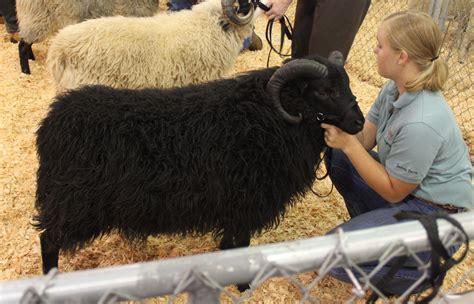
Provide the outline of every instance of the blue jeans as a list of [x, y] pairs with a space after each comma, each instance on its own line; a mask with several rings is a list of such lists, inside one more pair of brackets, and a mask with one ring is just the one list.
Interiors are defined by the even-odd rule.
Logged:
[[[326, 167], [329, 168], [329, 175], [335, 187], [343, 197], [351, 219], [328, 232], [328, 234], [335, 233], [338, 228], [342, 228], [345, 232], [399, 223], [393, 215], [403, 210], [408, 211], [415, 211], [425, 214], [430, 214], [441, 209], [430, 205], [412, 196], [409, 196], [399, 203], [390, 203], [384, 199], [367, 185], [355, 169], [350, 161], [342, 151], [333, 149], [330, 164], [326, 158]], [[409, 258], [402, 268], [398, 271], [385, 289], [388, 292], [394, 295], [400, 295], [415, 283], [422, 274], [417, 268], [417, 264], [413, 258]], [[351, 281], [345, 271], [341, 268], [335, 268], [328, 274], [342, 281], [350, 283]], [[377, 264], [377, 260], [359, 265], [362, 270], [367, 274], [371, 272]], [[381, 269], [371, 280], [372, 283], [377, 282], [386, 274], [390, 267], [386, 266]], [[431, 257], [430, 251], [417, 253], [418, 257], [424, 262], [428, 262]], [[450, 255], [457, 251], [458, 246], [452, 246], [447, 250]], [[421, 292], [429, 287], [420, 285], [414, 291]], [[370, 153], [375, 160], [380, 161], [376, 152], [371, 151]], [[356, 277], [361, 278], [357, 271], [353, 270]], [[391, 265], [394, 259], [387, 264]]]

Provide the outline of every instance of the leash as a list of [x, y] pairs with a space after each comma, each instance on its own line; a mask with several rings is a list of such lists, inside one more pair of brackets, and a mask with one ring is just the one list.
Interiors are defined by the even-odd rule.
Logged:
[[[427, 215], [414, 211], [401, 211], [393, 216], [399, 221], [410, 219], [414, 219], [420, 221], [427, 233], [432, 250], [431, 251], [430, 275], [421, 282], [419, 286], [428, 286], [432, 289], [430, 293], [420, 300], [418, 295], [414, 303], [429, 303], [437, 294], [443, 282], [448, 270], [463, 260], [467, 254], [469, 246], [468, 245], [469, 238], [460, 223], [445, 213], [438, 211], [431, 214]], [[458, 229], [463, 234], [464, 238], [463, 242], [465, 246], [465, 250], [457, 260], [450, 256], [439, 237], [437, 219], [443, 219], [449, 222]], [[381, 278], [378, 282], [374, 284], [384, 295], [391, 295], [386, 290], [394, 276], [402, 267], [408, 258], [407, 256], [398, 257], [385, 276]], [[373, 292], [366, 303], [374, 303], [379, 297], [378, 293]], [[407, 301], [410, 296], [417, 292], [412, 291], [407, 297]]]
[[[275, 22], [275, 19], [268, 20], [266, 28], [265, 37], [267, 42], [270, 47], [269, 54], [268, 52], [267, 62], [266, 66], [269, 67], [269, 63], [270, 57], [273, 51], [281, 57], [291, 57], [291, 53], [283, 54], [283, 49], [285, 38], [292, 41], [293, 35], [293, 28], [289, 19], [285, 14], [278, 21], [280, 24], [280, 45], [278, 51], [273, 43], [272, 32], [273, 34], [273, 26]], [[251, 3], [266, 12], [270, 10], [270, 8], [258, 0], [251, 0]]]
[[[328, 147], [329, 146], [324, 145], [322, 153], [322, 155], [319, 159], [316, 165], [316, 170], [318, 170], [322, 162], [326, 159], [327, 160], [326, 173], [321, 177], [317, 177], [317, 173], [315, 178], [319, 181], [323, 180], [329, 176], [329, 171], [331, 166], [332, 148]], [[334, 184], [332, 182], [330, 191], [326, 194], [320, 194], [315, 191], [312, 187], [313, 186], [308, 186], [308, 187], [314, 195], [315, 195], [320, 198], [324, 198], [329, 196], [332, 192], [334, 188]]]

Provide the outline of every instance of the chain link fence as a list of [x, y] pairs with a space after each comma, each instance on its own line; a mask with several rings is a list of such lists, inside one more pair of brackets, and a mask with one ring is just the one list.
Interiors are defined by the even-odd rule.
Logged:
[[429, 13], [438, 22], [443, 33], [443, 44], [440, 57], [448, 63], [449, 71], [449, 77], [444, 94], [455, 114], [472, 157], [474, 157], [474, 130], [473, 126], [474, 114], [474, 71], [473, 60], [474, 54], [473, 50], [474, 32], [474, 0], [372, 0], [372, 4], [355, 40], [346, 65], [347, 69], [353, 72], [362, 80], [379, 87], [387, 81], [377, 74], [376, 63], [373, 48], [376, 44], [376, 34], [379, 24], [384, 17], [394, 12], [410, 9], [420, 10]]
[[[367, 298], [368, 294], [374, 293], [379, 296], [382, 303], [402, 303], [409, 300], [408, 296], [430, 273], [430, 263], [422, 262], [415, 253], [427, 250], [431, 246], [420, 222], [412, 221], [397, 224], [345, 233], [341, 229], [334, 234], [321, 237], [297, 241], [217, 252], [166, 260], [60, 274], [54, 269], [45, 277], [0, 283], [0, 302], [29, 304], [48, 303], [115, 303], [119, 301], [139, 301], [158, 296], [167, 296], [155, 300], [160, 303], [220, 303], [243, 303], [252, 301], [252, 294], [268, 279], [275, 276], [284, 277], [300, 292], [300, 303], [320, 303], [321, 299], [315, 292], [322, 279], [326, 277], [330, 271], [337, 268], [346, 272], [349, 276], [353, 286], [352, 295], [346, 302], [356, 303]], [[379, 290], [375, 274], [393, 261], [393, 257], [407, 255], [415, 260], [421, 277], [400, 296], [388, 298]], [[437, 220], [440, 239], [445, 247], [464, 243], [467, 235], [471, 240], [474, 236], [474, 211], [451, 216], [460, 223], [466, 233], [462, 233], [457, 227], [444, 220]], [[433, 303], [471, 303], [474, 293], [473, 289], [463, 294], [456, 294], [458, 287], [466, 281], [472, 283], [474, 270], [470, 269], [458, 283], [449, 290], [439, 292]], [[251, 281], [249, 290], [241, 294], [231, 292], [226, 286], [232, 284], [244, 284]], [[361, 263], [378, 260], [379, 265], [368, 273]], [[313, 272], [309, 279], [302, 280], [298, 274]], [[369, 238], [372, 244], [367, 246]]]

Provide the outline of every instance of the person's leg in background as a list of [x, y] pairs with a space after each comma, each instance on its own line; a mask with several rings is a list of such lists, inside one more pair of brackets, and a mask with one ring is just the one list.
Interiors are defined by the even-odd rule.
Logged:
[[0, 0], [0, 13], [3, 17], [7, 32], [10, 34], [10, 40], [12, 43], [16, 43], [20, 40], [19, 33], [18, 23], [16, 15], [16, 5], [15, 0]]
[[321, 0], [297, 0], [295, 15], [293, 34], [292, 41], [292, 58], [300, 58], [308, 55], [309, 43], [311, 33], [311, 29], [313, 28], [314, 13], [316, 5]]
[[322, 0], [316, 1], [317, 5], [314, 9], [311, 33], [308, 44], [308, 54], [316, 54], [327, 57], [330, 52], [336, 50], [341, 51], [346, 60], [355, 37], [365, 17], [370, 6], [371, 0]]

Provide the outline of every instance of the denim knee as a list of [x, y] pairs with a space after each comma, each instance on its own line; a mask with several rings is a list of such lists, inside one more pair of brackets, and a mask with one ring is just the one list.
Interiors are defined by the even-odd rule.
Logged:
[[[422, 276], [422, 272], [415, 268], [404, 268], [398, 272], [391, 278], [390, 283], [385, 286], [384, 290], [390, 294], [398, 296], [402, 294], [417, 282], [418, 279]], [[352, 283], [352, 280], [343, 268], [336, 268], [329, 271], [328, 275], [346, 283]], [[379, 272], [373, 275], [369, 281], [373, 284], [379, 282], [386, 275], [390, 268], [391, 267], [382, 267]], [[376, 266], [362, 266], [360, 268], [367, 276]], [[427, 284], [422, 284], [414, 289], [414, 292], [418, 293], [422, 292], [428, 288]], [[352, 272], [360, 282], [363, 276], [353, 268], [351, 268]]]
[[341, 172], [340, 168], [341, 169], [345, 171], [351, 171], [352, 164], [351, 163], [347, 156], [341, 151], [343, 150], [336, 149], [332, 149], [328, 152], [329, 154], [325, 159], [325, 164], [331, 179], [338, 176], [338, 172], [340, 174]]
[[329, 168], [333, 167], [334, 166], [340, 167], [344, 167], [351, 163], [350, 162], [350, 161], [342, 151], [343, 150], [330, 148], [330, 151], [328, 151], [328, 155], [325, 159], [325, 165]]

